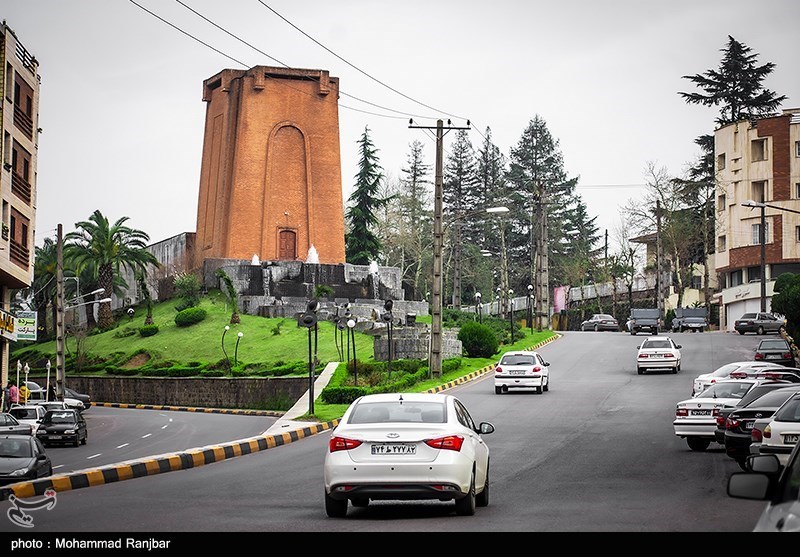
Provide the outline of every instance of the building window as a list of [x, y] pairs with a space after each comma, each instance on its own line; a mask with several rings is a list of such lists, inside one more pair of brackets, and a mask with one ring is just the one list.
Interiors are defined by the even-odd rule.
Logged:
[[753, 181], [751, 184], [751, 192], [750, 199], [757, 202], [762, 202], [766, 200], [766, 181]]
[[800, 158], [800, 141], [796, 141], [795, 144], [795, 156], [799, 158]]
[[[760, 229], [760, 223], [751, 225], [752, 235], [752, 245], [760, 245], [760, 235], [759, 237]], [[765, 223], [764, 238], [765, 243], [768, 243], [769, 237], [769, 224], [768, 222]]]
[[7, 62], [6, 67], [5, 97], [10, 101], [13, 102], [14, 82], [13, 76], [14, 76], [13, 68], [11, 64]]
[[795, 198], [800, 199], [800, 183], [796, 183], [795, 186]]
[[724, 153], [717, 155], [717, 170], [721, 170], [725, 169], [726, 165], [726, 157], [725, 153]]
[[751, 145], [751, 160], [754, 162], [759, 161], [763, 161], [767, 160], [767, 138], [752, 140]]
[[697, 276], [693, 276], [691, 279], [691, 283], [690, 288], [698, 290], [702, 289], [702, 277]]
[[800, 226], [796, 226], [795, 228], [796, 232], [795, 233], [796, 241], [799, 242], [800, 242]]
[[722, 194], [718, 196], [717, 205], [717, 212], [721, 212], [725, 211], [726, 207], [726, 195]]
[[730, 287], [738, 286], [743, 284], [743, 270], [739, 269], [730, 273]]
[[726, 235], [722, 235], [718, 237], [718, 241], [717, 248], [719, 252], [723, 252], [726, 251]]

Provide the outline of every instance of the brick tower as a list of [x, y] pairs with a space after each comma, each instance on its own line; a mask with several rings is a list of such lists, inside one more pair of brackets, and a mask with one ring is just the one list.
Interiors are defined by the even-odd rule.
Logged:
[[207, 258], [251, 259], [256, 254], [261, 261], [305, 260], [313, 245], [318, 255], [319, 263], [338, 264], [345, 262], [344, 224], [338, 118], [338, 78], [330, 77], [327, 71], [257, 66], [248, 70], [225, 70], [204, 81], [203, 100], [207, 103], [196, 231], [196, 261], [200, 264]]

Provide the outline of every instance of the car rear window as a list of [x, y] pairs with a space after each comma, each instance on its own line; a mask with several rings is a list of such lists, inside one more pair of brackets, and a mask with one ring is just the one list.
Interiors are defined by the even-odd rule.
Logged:
[[779, 407], [794, 394], [798, 392], [793, 389], [787, 389], [779, 388], [771, 391], [751, 401], [751, 403], [747, 406], [754, 407]]
[[666, 340], [652, 340], [643, 342], [642, 348], [673, 348], [670, 342]]
[[788, 343], [784, 340], [780, 339], [774, 339], [772, 340], [763, 340], [759, 345], [759, 349], [767, 349], [788, 350]]
[[783, 406], [780, 409], [775, 415], [775, 420], [783, 422], [800, 422], [800, 397], [795, 397]]
[[534, 357], [531, 355], [505, 355], [501, 360], [500, 365], [532, 365], [536, 363]]
[[400, 423], [445, 423], [446, 407], [443, 402], [411, 401], [388, 401], [384, 402], [359, 403], [353, 410], [348, 421], [351, 424]]
[[740, 319], [743, 320], [755, 319], [756, 318], [756, 314], [754, 313], [746, 313], [745, 315], [744, 313]]

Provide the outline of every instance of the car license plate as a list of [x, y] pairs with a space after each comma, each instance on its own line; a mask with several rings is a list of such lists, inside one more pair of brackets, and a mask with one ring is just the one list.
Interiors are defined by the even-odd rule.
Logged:
[[524, 370], [511, 370], [509, 373], [512, 375], [523, 375], [527, 372]]
[[662, 354], [653, 354], [649, 357], [652, 359], [660, 359], [664, 357]]
[[752, 430], [754, 426], [754, 422], [745, 422], [744, 425], [744, 429], [747, 430]]
[[767, 354], [766, 357], [768, 359], [779, 359], [780, 357], [780, 355], [776, 354]]
[[692, 410], [690, 415], [697, 416], [706, 416], [711, 415], [711, 410]]
[[784, 443], [787, 444], [797, 444], [799, 437], [800, 439], [800, 435], [796, 434], [793, 434], [789, 435], [784, 435]]
[[408, 454], [412, 455], [416, 453], [416, 444], [394, 443], [385, 443], [383, 444], [373, 444], [371, 447], [371, 454], [376, 455], [399, 455]]
[[49, 435], [48, 438], [51, 439], [62, 439], [62, 436], [60, 435]]

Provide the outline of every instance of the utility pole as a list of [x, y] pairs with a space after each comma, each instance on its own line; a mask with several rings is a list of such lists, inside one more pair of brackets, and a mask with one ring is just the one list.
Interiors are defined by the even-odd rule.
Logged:
[[59, 223], [57, 229], [57, 256], [56, 279], [56, 388], [56, 396], [57, 400], [63, 400], [64, 396], [65, 376], [65, 341], [66, 339], [64, 317], [65, 310], [64, 291], [63, 252], [63, 231], [62, 224]]
[[663, 259], [661, 235], [661, 211], [660, 200], [656, 200], [656, 227], [657, 261], [656, 267], [657, 271], [656, 282], [656, 301], [660, 316], [663, 320], [664, 312], [663, 285]]
[[539, 223], [539, 237], [537, 241], [537, 269], [534, 278], [536, 293], [536, 313], [537, 331], [548, 328], [550, 298], [549, 293], [549, 274], [548, 239], [546, 186], [539, 182], [539, 202], [537, 208], [537, 219]]
[[[430, 126], [414, 126], [412, 118], [409, 122], [409, 128], [422, 129], [436, 129], [436, 150], [434, 202], [433, 237], [433, 273], [431, 307], [431, 334], [429, 360], [429, 371], [431, 376], [440, 378], [442, 371], [442, 304], [443, 277], [442, 266], [443, 236], [443, 208], [442, 204], [443, 192], [443, 139], [445, 132], [444, 122], [440, 119], [434, 128]], [[469, 120], [466, 127], [454, 127], [448, 119], [447, 131], [454, 130], [469, 130]]]

